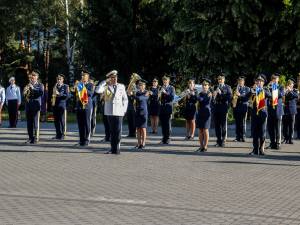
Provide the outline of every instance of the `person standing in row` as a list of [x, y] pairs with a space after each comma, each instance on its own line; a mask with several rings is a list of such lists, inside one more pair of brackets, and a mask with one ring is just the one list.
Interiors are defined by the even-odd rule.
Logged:
[[210, 90], [210, 85], [211, 81], [208, 79], [204, 79], [202, 83], [202, 90], [197, 97], [198, 102], [197, 109], [196, 121], [198, 129], [199, 129], [199, 140], [200, 146], [198, 150], [195, 151], [197, 152], [203, 152], [207, 151], [209, 139], [209, 132], [211, 121], [211, 106], [212, 94]]
[[278, 149], [280, 148], [281, 140], [281, 126], [283, 113], [283, 109], [282, 98], [284, 95], [284, 89], [279, 83], [279, 74], [276, 73], [271, 76], [271, 81], [268, 86], [270, 92], [272, 96], [272, 97], [268, 99], [268, 119], [267, 123], [268, 131], [270, 139], [270, 146], [267, 148], [274, 149]]
[[24, 88], [24, 97], [26, 101], [25, 106], [26, 115], [27, 123], [27, 128], [29, 139], [25, 142], [27, 143], [34, 144], [39, 141], [40, 120], [41, 100], [42, 97], [44, 93], [44, 88], [43, 84], [38, 81], [39, 76], [39, 72], [37, 70], [33, 70], [31, 73], [29, 84]]
[[137, 133], [137, 144], [136, 149], [141, 150], [145, 148], [145, 143], [147, 135], [147, 131], [148, 113], [148, 105], [149, 93], [146, 89], [146, 81], [142, 80], [140, 80], [138, 84], [139, 87], [137, 93], [136, 91], [135, 100], [135, 121]]
[[9, 80], [10, 85], [7, 87], [6, 92], [6, 102], [8, 107], [9, 121], [9, 128], [14, 128], [17, 126], [18, 116], [18, 110], [21, 103], [21, 96], [20, 87], [15, 84], [15, 78], [13, 77], [12, 76]]
[[297, 102], [299, 95], [298, 90], [294, 89], [294, 85], [295, 81], [293, 79], [289, 79], [287, 82], [285, 94], [284, 99], [284, 113], [282, 121], [283, 127], [283, 134], [284, 138], [283, 142], [286, 144], [293, 144], [294, 128], [295, 120], [295, 116], [297, 113]]
[[[99, 94], [94, 91], [93, 95], [92, 96], [92, 107], [91, 124], [91, 136], [93, 136], [94, 135], [96, 131], [97, 119], [97, 113], [99, 97]], [[95, 85], [95, 79], [94, 77], [90, 77], [90, 83], [92, 83], [95, 87], [96, 83]]]
[[271, 97], [271, 94], [268, 88], [263, 86], [266, 80], [265, 75], [261, 74], [256, 77], [255, 84], [251, 91], [251, 93], [253, 96], [253, 105], [251, 114], [252, 124], [253, 147], [253, 151], [248, 154], [253, 155], [264, 155], [264, 149], [265, 145], [267, 120], [268, 115], [267, 106], [267, 99]]
[[186, 91], [185, 89], [186, 95], [184, 99], [185, 103], [184, 113], [184, 117], [186, 121], [186, 135], [185, 140], [193, 140], [196, 126], [195, 122], [196, 112], [197, 92], [197, 91], [195, 88], [195, 80], [193, 79], [189, 79], [188, 84], [188, 88]]
[[[297, 139], [300, 139], [300, 96], [298, 97], [297, 106], [297, 111], [295, 124], [296, 122], [295, 128], [297, 135]], [[299, 72], [297, 79], [297, 89], [300, 93], [300, 74]]]
[[245, 78], [244, 76], [240, 76], [237, 80], [238, 84], [233, 94], [232, 106], [233, 108], [233, 114], [235, 119], [236, 131], [236, 139], [233, 141], [244, 142], [245, 142], [246, 124], [247, 113], [249, 104], [249, 98], [251, 94], [250, 89], [249, 87], [245, 86]]
[[159, 119], [159, 103], [158, 94], [159, 90], [158, 81], [155, 77], [152, 82], [152, 87], [150, 88], [149, 107], [149, 113], [151, 125], [152, 131], [151, 133], [153, 134], [157, 134]]
[[75, 82], [76, 102], [77, 118], [79, 133], [79, 146], [88, 146], [90, 141], [91, 131], [91, 127], [92, 103], [92, 96], [94, 92], [94, 86], [93, 84], [89, 82], [89, 73], [85, 71], [83, 71], [81, 77], [81, 81], [76, 83]]
[[[106, 116], [104, 111], [105, 101], [105, 93], [101, 93], [103, 94], [100, 94], [100, 107], [103, 121], [104, 127], [104, 131], [105, 135], [103, 139], [100, 141], [101, 143], [110, 142], [110, 131], [107, 115]], [[108, 79], [107, 78], [105, 88], [110, 85], [110, 80]], [[95, 91], [96, 93], [96, 88]]]
[[222, 74], [217, 77], [218, 82], [218, 86], [216, 88], [213, 93], [213, 109], [214, 121], [215, 129], [217, 140], [216, 147], [224, 147], [225, 145], [227, 134], [227, 121], [228, 111], [231, 101], [232, 93], [231, 89], [229, 85], [225, 84], [225, 76], [226, 75]]
[[56, 78], [57, 82], [53, 88], [52, 99], [53, 112], [55, 129], [56, 129], [56, 136], [52, 139], [63, 140], [65, 137], [66, 115], [67, 111], [66, 110], [67, 104], [67, 100], [69, 97], [69, 86], [65, 84], [64, 85], [64, 80], [65, 76], [63, 74], [59, 74]]
[[106, 85], [106, 81], [102, 81], [96, 88], [96, 92], [100, 94], [104, 92], [104, 112], [108, 119], [110, 131], [111, 150], [106, 153], [109, 154], [120, 154], [120, 143], [121, 139], [122, 129], [123, 118], [127, 110], [128, 100], [125, 85], [118, 83], [118, 73], [115, 69], [106, 75], [106, 78], [109, 78], [109, 85]]
[[170, 78], [166, 76], [163, 76], [162, 81], [163, 79], [163, 86], [160, 88], [159, 93], [160, 104], [159, 113], [159, 118], [161, 123], [162, 135], [162, 139], [161, 144], [170, 144], [171, 122], [173, 110], [173, 102], [175, 95], [175, 89], [174, 87], [170, 85]]
[[1, 83], [0, 85], [0, 126], [2, 126], [2, 110], [5, 103], [5, 88], [1, 86]]
[[131, 90], [129, 87], [127, 90], [128, 101], [128, 105], [126, 114], [128, 125], [128, 130], [129, 132], [127, 137], [136, 137], [136, 129], [135, 112], [136, 114], [134, 105], [135, 99], [135, 97], [136, 87], [135, 90]]

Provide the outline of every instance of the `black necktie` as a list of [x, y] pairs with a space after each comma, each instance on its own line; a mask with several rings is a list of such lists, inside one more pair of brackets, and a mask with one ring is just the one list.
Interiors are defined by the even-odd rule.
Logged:
[[114, 93], [116, 92], [116, 85], [113, 85]]

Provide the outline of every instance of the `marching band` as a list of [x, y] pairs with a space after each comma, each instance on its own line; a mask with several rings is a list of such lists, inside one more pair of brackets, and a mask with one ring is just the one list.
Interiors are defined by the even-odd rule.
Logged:
[[[195, 83], [195, 79], [191, 78], [187, 81], [187, 88], [177, 96], [168, 76], [163, 76], [161, 87], [158, 79], [154, 78], [150, 87], [146, 88], [147, 82], [136, 73], [132, 73], [128, 87], [118, 82], [118, 72], [114, 70], [106, 74], [106, 80], [96, 83], [87, 71], [81, 72], [81, 80], [76, 82], [72, 89], [66, 84], [64, 74], [57, 75], [56, 82], [53, 88], [51, 101], [53, 112], [56, 134], [52, 139], [63, 140], [66, 134], [67, 102], [73, 92], [76, 99], [76, 111], [79, 134], [79, 141], [78, 146], [89, 146], [90, 138], [95, 132], [98, 100], [102, 102], [103, 122], [105, 126], [105, 137], [101, 142], [110, 142], [112, 148], [106, 153], [115, 154], [120, 154], [120, 147], [123, 119], [126, 114], [129, 131], [128, 137], [134, 137], [138, 140], [135, 149], [140, 150], [145, 149], [146, 144], [148, 120], [149, 118], [152, 134], [157, 134], [160, 120], [162, 138], [160, 144], [169, 144], [171, 140], [171, 124], [174, 104], [182, 100], [184, 109], [183, 113], [186, 124], [186, 141], [193, 140], [196, 126], [199, 130], [199, 147], [195, 152], [204, 152], [208, 150], [209, 130], [213, 121], [216, 138], [216, 147], [225, 147], [227, 139], [227, 120], [230, 107], [235, 121], [235, 142], [245, 142], [246, 136], [246, 126], [247, 116], [251, 116], [251, 136], [253, 140], [253, 148], [249, 155], [264, 155], [267, 133], [270, 139], [270, 149], [280, 149], [281, 144], [293, 144], [294, 130], [300, 139], [300, 80], [288, 79], [285, 85], [281, 85], [279, 81], [280, 75], [276, 73], [272, 75], [270, 82], [266, 86], [267, 80], [265, 74], [260, 74], [254, 79], [254, 84], [251, 88], [245, 85], [246, 76], [239, 76], [235, 88], [231, 89], [225, 82], [225, 74], [221, 73], [217, 77], [217, 86], [213, 87], [211, 80], [204, 77], [200, 85]], [[44, 93], [44, 85], [38, 81], [39, 73], [36, 69], [28, 74], [29, 82], [25, 87], [23, 93], [27, 123], [28, 139], [26, 143], [35, 144], [39, 139], [39, 118], [41, 107], [41, 99]], [[19, 87], [15, 85], [15, 78], [11, 76], [10, 81], [11, 85], [6, 90], [0, 85], [0, 125], [1, 121], [1, 113], [4, 103], [8, 104], [10, 112], [10, 127], [16, 127], [16, 113], [21, 101], [21, 96], [18, 92]], [[281, 141], [281, 132], [284, 136]]]

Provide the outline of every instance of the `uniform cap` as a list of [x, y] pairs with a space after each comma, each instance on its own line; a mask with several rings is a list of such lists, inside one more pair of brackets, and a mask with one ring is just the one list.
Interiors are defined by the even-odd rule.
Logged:
[[110, 71], [110, 72], [106, 74], [107, 79], [108, 77], [117, 76], [118, 72], [117, 70], [114, 70]]
[[255, 80], [261, 80], [265, 82], [266, 82], [266, 76], [263, 74], [259, 74], [256, 78]]
[[212, 83], [211, 82], [211, 80], [207, 78], [203, 78], [202, 81], [203, 84], [207, 83], [208, 84]]

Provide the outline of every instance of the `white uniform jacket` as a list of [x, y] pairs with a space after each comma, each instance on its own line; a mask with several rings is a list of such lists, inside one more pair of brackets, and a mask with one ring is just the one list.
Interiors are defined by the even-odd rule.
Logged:
[[128, 102], [128, 100], [125, 86], [122, 84], [117, 83], [115, 90], [113, 86], [114, 85], [106, 85], [106, 81], [103, 81], [96, 87], [95, 92], [99, 94], [104, 94], [104, 102], [105, 100], [104, 109], [104, 114], [108, 116], [124, 116], [127, 110]]

